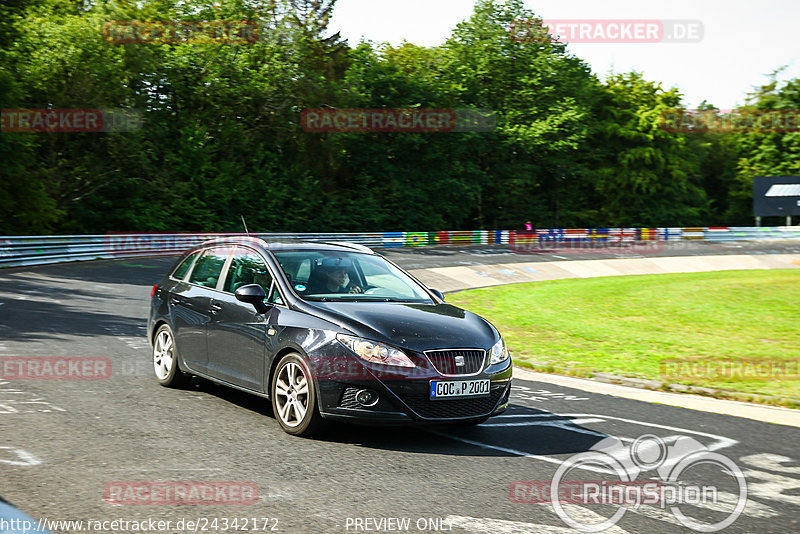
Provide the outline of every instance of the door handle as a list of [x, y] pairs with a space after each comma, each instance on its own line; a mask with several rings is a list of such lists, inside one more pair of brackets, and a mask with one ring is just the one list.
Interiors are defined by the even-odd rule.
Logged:
[[214, 315], [221, 311], [222, 310], [222, 306], [218, 304], [213, 303], [210, 307], [210, 314]]

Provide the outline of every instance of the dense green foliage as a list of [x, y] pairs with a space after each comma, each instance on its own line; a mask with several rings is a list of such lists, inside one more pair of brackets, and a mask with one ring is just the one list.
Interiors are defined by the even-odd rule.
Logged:
[[[665, 90], [634, 72], [599, 81], [563, 44], [548, 41], [524, 42], [508, 38], [511, 21], [535, 17], [519, 0], [478, 0], [471, 18], [458, 25], [444, 45], [432, 48], [363, 42], [352, 48], [327, 27], [336, 0], [147, 0], [143, 1], [5, 0], [0, 9], [0, 108], [130, 108], [142, 111], [143, 127], [134, 133], [4, 133], [0, 147], [0, 234], [101, 233], [112, 231], [239, 231], [242, 214], [256, 231], [361, 231], [425, 229], [514, 228], [530, 218], [537, 227], [720, 225], [751, 223], [750, 178], [758, 174], [800, 174], [800, 134], [681, 134], [659, 129], [660, 114], [682, 106], [678, 89]], [[466, 108], [495, 110], [498, 124], [494, 131], [451, 133], [310, 133], [300, 129], [300, 111], [320, 107], [363, 108]], [[103, 23], [116, 20], [218, 20], [252, 20], [260, 25], [259, 40], [249, 44], [113, 44], [103, 39]], [[800, 109], [800, 81], [765, 86], [753, 96], [753, 106], [767, 109]]]

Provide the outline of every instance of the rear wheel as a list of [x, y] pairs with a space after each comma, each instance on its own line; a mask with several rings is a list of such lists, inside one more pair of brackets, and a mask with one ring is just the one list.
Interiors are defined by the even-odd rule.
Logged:
[[310, 436], [323, 429], [323, 421], [318, 408], [314, 380], [306, 363], [298, 353], [291, 353], [284, 356], [279, 362], [273, 377], [270, 391], [273, 411], [278, 422], [286, 433], [298, 436]]
[[163, 325], [157, 330], [153, 345], [153, 364], [156, 377], [161, 386], [178, 388], [187, 385], [191, 377], [179, 369], [176, 346], [173, 333], [168, 325]]

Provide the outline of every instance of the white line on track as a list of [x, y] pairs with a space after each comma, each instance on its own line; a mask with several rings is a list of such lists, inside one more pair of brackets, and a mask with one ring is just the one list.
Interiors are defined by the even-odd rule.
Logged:
[[800, 428], [800, 410], [753, 404], [744, 402], [716, 399], [697, 395], [650, 390], [601, 382], [594, 380], [558, 375], [539, 373], [515, 367], [514, 372], [515, 379], [528, 380], [622, 398], [626, 398], [654, 404], [662, 404], [710, 413], [714, 413], [755, 420], [762, 422], [786, 425]]

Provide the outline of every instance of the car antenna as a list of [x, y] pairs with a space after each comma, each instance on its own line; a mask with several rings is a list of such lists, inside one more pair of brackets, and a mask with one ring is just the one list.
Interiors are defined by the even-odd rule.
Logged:
[[243, 215], [240, 215], [244, 228], [246, 234], [249, 235], [249, 232], [244, 218]]

